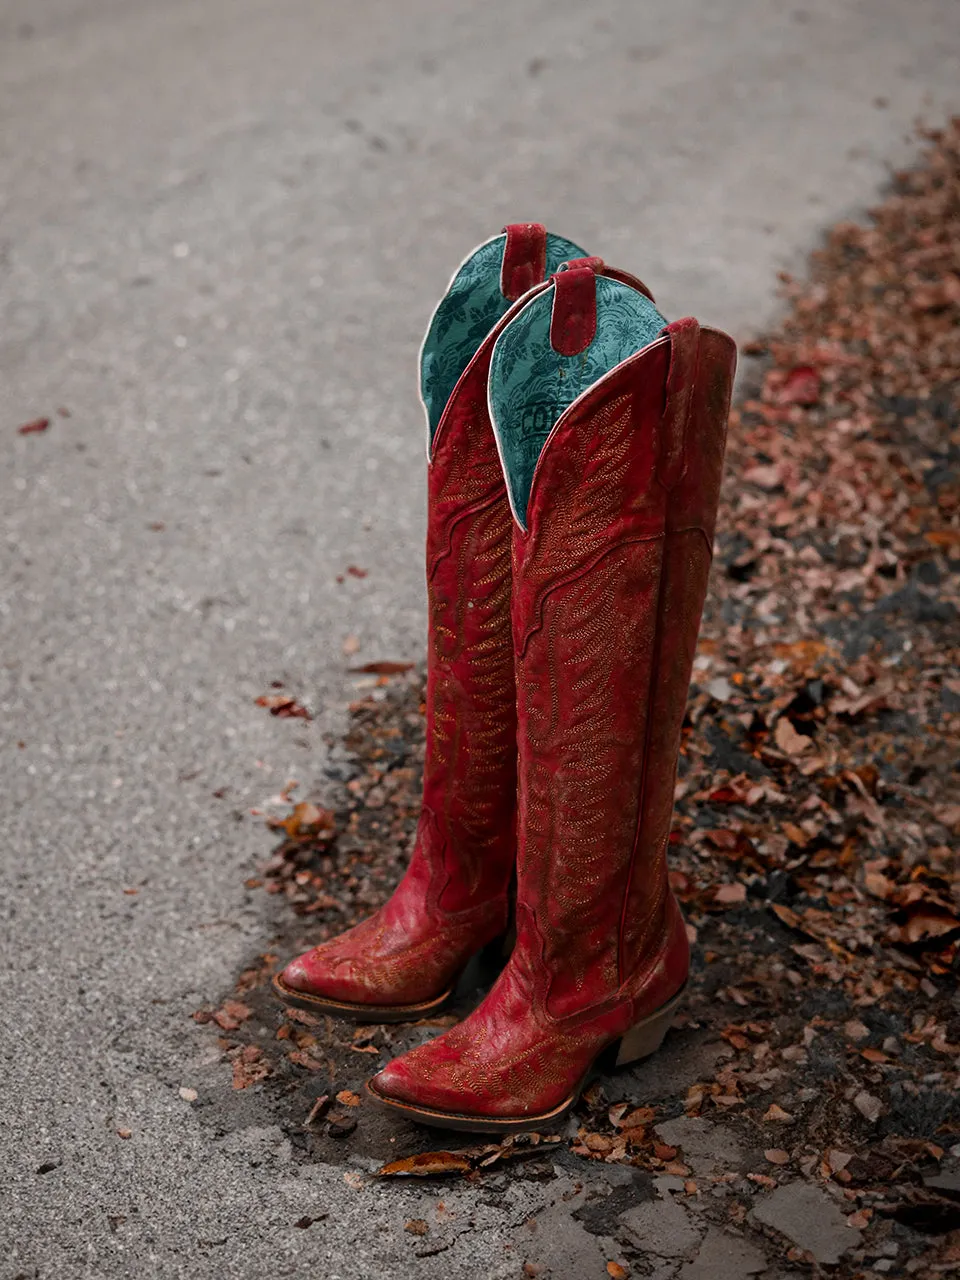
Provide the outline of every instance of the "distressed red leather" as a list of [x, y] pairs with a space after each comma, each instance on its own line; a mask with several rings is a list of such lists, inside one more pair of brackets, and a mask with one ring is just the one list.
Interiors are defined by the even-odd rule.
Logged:
[[598, 258], [576, 260], [576, 264], [567, 264], [550, 278], [554, 286], [550, 330], [550, 343], [554, 350], [565, 356], [573, 356], [585, 350], [595, 338], [597, 323], [596, 296], [596, 273], [603, 270], [602, 260]]
[[547, 232], [543, 224], [508, 224], [504, 229], [506, 237], [501, 269], [500, 289], [504, 297], [512, 301], [519, 299], [523, 294], [543, 281], [546, 268]]
[[279, 980], [295, 993], [348, 1006], [402, 1007], [444, 998], [473, 954], [506, 930], [515, 853], [516, 713], [510, 613], [512, 520], [488, 412], [486, 389], [493, 343], [517, 308], [511, 308], [482, 344], [454, 390], [435, 433], [428, 473], [427, 583], [428, 587], [427, 728], [422, 812], [410, 865], [390, 900], [374, 916], [288, 963]]
[[530, 494], [526, 531], [513, 527], [513, 622], [518, 698], [519, 812], [517, 942], [510, 960], [485, 1000], [465, 1021], [437, 1039], [392, 1062], [369, 1083], [374, 1096], [447, 1124], [546, 1119], [573, 1100], [599, 1053], [673, 998], [686, 981], [689, 959], [685, 926], [667, 878], [666, 853], [682, 720], [709, 569], [735, 357], [734, 342], [721, 333], [682, 320], [581, 398], [560, 419], [540, 458]]

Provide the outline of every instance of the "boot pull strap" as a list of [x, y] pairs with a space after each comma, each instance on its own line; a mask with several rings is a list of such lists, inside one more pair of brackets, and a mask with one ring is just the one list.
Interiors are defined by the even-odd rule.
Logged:
[[688, 317], [669, 324], [663, 332], [670, 338], [670, 359], [665, 388], [665, 405], [660, 427], [659, 453], [657, 475], [664, 488], [670, 490], [680, 481], [686, 466], [685, 446], [689, 425], [699, 361], [700, 326], [696, 319]]
[[579, 354], [589, 346], [596, 334], [597, 320], [596, 297], [596, 276], [604, 267], [602, 259], [591, 257], [571, 261], [563, 264], [551, 278], [554, 288], [550, 329], [550, 344], [557, 353], [567, 356]]
[[632, 274], [608, 267], [600, 257], [586, 257], [565, 262], [551, 278], [555, 288], [551, 318], [550, 341], [554, 350], [565, 356], [575, 355], [585, 350], [595, 338], [597, 325], [596, 302], [596, 276], [601, 275], [633, 288], [653, 302], [653, 295], [644, 283]]
[[546, 228], [541, 224], [508, 224], [504, 229], [506, 237], [500, 276], [500, 290], [504, 297], [514, 302], [530, 289], [543, 281], [546, 268], [547, 236]]

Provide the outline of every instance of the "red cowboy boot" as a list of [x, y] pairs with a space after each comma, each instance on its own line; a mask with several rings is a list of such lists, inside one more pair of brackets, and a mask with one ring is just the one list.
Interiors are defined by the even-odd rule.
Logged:
[[500, 1132], [535, 1127], [567, 1113], [597, 1066], [636, 1060], [659, 1047], [687, 980], [689, 957], [685, 926], [667, 878], [666, 856], [682, 720], [709, 569], [735, 357], [732, 339], [689, 318], [668, 326], [636, 292], [579, 266], [555, 277], [550, 288], [529, 301], [498, 338], [491, 365], [489, 398], [515, 516], [513, 617], [518, 703], [519, 791], [517, 941], [511, 957], [485, 1001], [457, 1027], [389, 1064], [367, 1085], [374, 1099], [424, 1123], [469, 1131]]
[[373, 917], [292, 960], [273, 983], [285, 1003], [366, 1021], [403, 1021], [437, 1011], [450, 999], [470, 959], [507, 929], [508, 897], [515, 860], [516, 720], [510, 616], [510, 512], [487, 409], [486, 384], [494, 337], [481, 341], [516, 300], [578, 248], [536, 224], [520, 224], [479, 248], [460, 268], [431, 322], [421, 355], [422, 391], [429, 429], [427, 572], [429, 609], [426, 751], [422, 810], [410, 866], [389, 901]]

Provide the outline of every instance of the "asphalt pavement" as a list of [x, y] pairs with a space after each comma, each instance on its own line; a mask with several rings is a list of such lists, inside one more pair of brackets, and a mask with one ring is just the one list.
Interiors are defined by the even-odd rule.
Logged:
[[[508, 221], [538, 220], [647, 280], [667, 315], [694, 314], [747, 340], [777, 312], [777, 272], [799, 269], [826, 224], [863, 213], [894, 166], [914, 154], [913, 123], [960, 109], [960, 9], [955, 0], [672, 0], [492, 0], [474, 4], [429, 0], [7, 0], [0, 11], [0, 682], [3, 841], [0, 847], [0, 1277], [21, 1277], [485, 1277], [522, 1276], [524, 1221], [541, 1210], [563, 1239], [565, 1212], [508, 1185], [499, 1211], [470, 1184], [446, 1187], [442, 1248], [432, 1253], [403, 1224], [436, 1211], [437, 1189], [361, 1185], [341, 1168], [300, 1165], [272, 1130], [252, 1124], [217, 1138], [180, 1092], [212, 1068], [217, 1049], [188, 1016], [223, 993], [268, 934], [265, 905], [243, 887], [272, 844], [254, 809], [292, 778], [313, 789], [351, 693], [343, 642], [356, 636], [355, 661], [422, 657], [423, 423], [416, 395], [416, 353], [430, 310], [459, 259]], [[277, 679], [318, 712], [312, 723], [275, 720], [253, 703]], [[46, 431], [21, 435], [18, 426], [48, 416]]]

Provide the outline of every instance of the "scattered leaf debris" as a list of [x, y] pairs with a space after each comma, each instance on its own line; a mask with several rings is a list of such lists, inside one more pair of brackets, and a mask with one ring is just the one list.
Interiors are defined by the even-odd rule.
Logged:
[[256, 705], [268, 709], [271, 715], [280, 718], [298, 718], [308, 720], [312, 719], [312, 713], [292, 696], [287, 694], [272, 694], [258, 697], [255, 701]]

